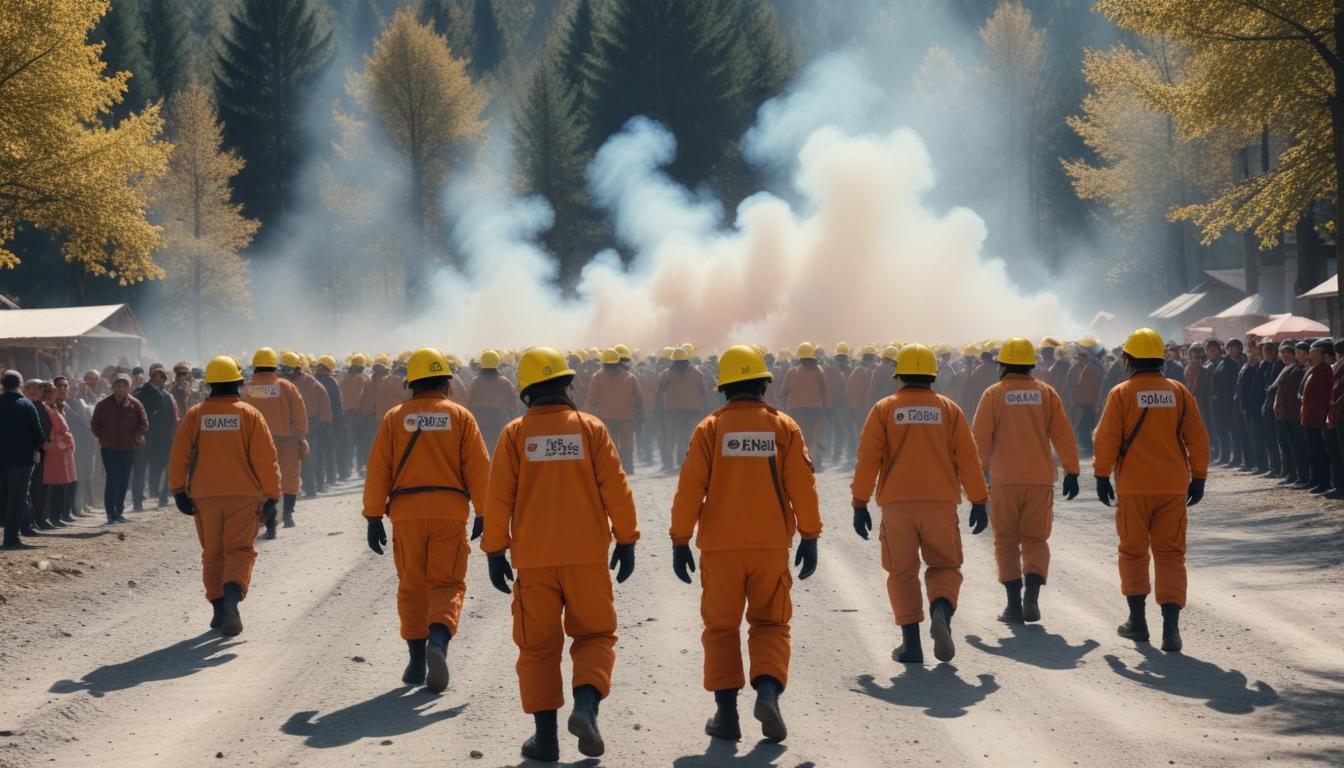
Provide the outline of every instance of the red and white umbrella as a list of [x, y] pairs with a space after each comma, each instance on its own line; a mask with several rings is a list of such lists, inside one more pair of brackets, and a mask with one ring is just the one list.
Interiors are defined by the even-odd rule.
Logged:
[[1249, 330], [1246, 335], [1261, 338], [1270, 338], [1276, 341], [1321, 337], [1328, 336], [1330, 332], [1327, 326], [1310, 318], [1289, 314], [1275, 316], [1269, 321]]

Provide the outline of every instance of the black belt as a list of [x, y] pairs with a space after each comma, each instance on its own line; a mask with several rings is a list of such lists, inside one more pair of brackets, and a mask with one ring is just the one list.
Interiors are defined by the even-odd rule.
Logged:
[[452, 492], [460, 494], [470, 501], [470, 495], [466, 490], [455, 487], [447, 486], [418, 486], [393, 490], [389, 495], [389, 499], [400, 496], [434, 492]]

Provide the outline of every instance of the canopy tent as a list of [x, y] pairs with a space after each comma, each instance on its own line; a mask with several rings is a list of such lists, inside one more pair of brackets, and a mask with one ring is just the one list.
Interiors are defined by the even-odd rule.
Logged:
[[87, 368], [101, 368], [123, 356], [138, 360], [148, 354], [140, 326], [126, 304], [80, 307], [6, 310], [0, 313], [0, 361], [29, 375], [46, 377], [57, 373], [78, 374]]
[[1326, 299], [1335, 297], [1338, 293], [1337, 286], [1337, 277], [1333, 275], [1324, 281], [1311, 289], [1297, 296], [1298, 299]]
[[1264, 338], [1268, 337], [1275, 341], [1294, 339], [1314, 338], [1329, 335], [1329, 327], [1312, 319], [1290, 314], [1275, 315], [1270, 321], [1248, 330], [1248, 335]]

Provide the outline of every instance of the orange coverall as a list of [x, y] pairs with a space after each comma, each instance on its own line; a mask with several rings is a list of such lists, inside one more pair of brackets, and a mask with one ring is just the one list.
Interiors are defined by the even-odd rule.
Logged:
[[503, 375], [492, 375], [484, 372], [471, 382], [468, 388], [466, 404], [478, 421], [489, 451], [494, 451], [500, 432], [517, 410], [519, 403], [517, 392], [512, 382]]
[[374, 393], [374, 406], [373, 415], [380, 423], [383, 418], [393, 407], [406, 401], [411, 394], [405, 385], [403, 373], [385, 375], [376, 385]]
[[870, 378], [869, 390], [866, 396], [866, 402], [869, 410], [884, 398], [895, 394], [900, 388], [899, 382], [894, 378], [895, 368], [894, 363], [884, 360], [873, 372]]
[[[817, 539], [823, 530], [811, 461], [799, 426], [788, 416], [759, 401], [746, 400], [728, 403], [702, 421], [693, 433], [673, 503], [670, 533], [674, 545], [688, 544], [698, 525], [696, 543], [701, 551], [704, 687], [710, 691], [744, 687], [746, 681], [768, 674], [786, 685], [791, 650], [789, 622], [792, 614], [789, 554], [795, 531], [804, 539]], [[744, 678], [739, 631], [745, 608], [749, 629], [750, 678]]]
[[[469, 550], [466, 533], [469, 500], [480, 515], [489, 481], [489, 460], [476, 421], [468, 411], [440, 392], [423, 392], [392, 408], [379, 424], [370, 454], [364, 488], [363, 515], [375, 519], [389, 514], [393, 527], [393, 554], [399, 581], [397, 597], [401, 636], [407, 640], [427, 638], [430, 624], [442, 623], [456, 636], [466, 588], [465, 580]], [[421, 433], [408, 455], [407, 446], [417, 429]]]
[[957, 509], [963, 488], [972, 503], [984, 503], [988, 494], [974, 440], [961, 409], [948, 398], [926, 389], [905, 387], [874, 405], [863, 426], [851, 490], [854, 506], [866, 506], [876, 484], [876, 499], [883, 512], [880, 533], [883, 568], [888, 571], [887, 588], [897, 625], [923, 622], [924, 614], [919, 582], [921, 556], [926, 566], [925, 581], [929, 603], [945, 597], [955, 609], [962, 580], [960, 569], [963, 559]]
[[691, 365], [682, 368], [675, 364], [661, 373], [658, 380], [658, 391], [655, 398], [655, 406], [662, 418], [662, 463], [666, 469], [675, 468], [684, 458], [684, 453], [694, 426], [705, 410], [706, 382], [704, 375], [698, 367]]
[[264, 417], [276, 446], [281, 476], [281, 488], [284, 495], [296, 495], [300, 492], [301, 470], [309, 424], [307, 411], [303, 398], [293, 383], [281, 378], [274, 372], [256, 372], [242, 390], [242, 400], [257, 409]]
[[1009, 373], [987, 389], [979, 399], [972, 427], [982, 467], [988, 467], [991, 482], [990, 512], [999, 582], [1011, 582], [1023, 577], [1024, 572], [1047, 579], [1050, 559], [1049, 538], [1052, 529], [1054, 488], [1057, 475], [1051, 445], [1068, 474], [1078, 475], [1080, 471], [1076, 441], [1059, 395], [1048, 385], [1024, 374]]
[[482, 550], [492, 555], [510, 549], [517, 574], [513, 589], [513, 638], [519, 649], [517, 668], [523, 710], [528, 714], [560, 708], [564, 703], [561, 663], [565, 634], [571, 636], [572, 688], [593, 685], [604, 699], [608, 695], [614, 665], [617, 621], [607, 558], [610, 542], [633, 543], [640, 537], [633, 498], [609, 434], [599, 419], [561, 404], [530, 407], [525, 415], [509, 423], [500, 435], [491, 469]]
[[237, 397], [213, 397], [190, 408], [175, 434], [169, 461], [169, 486], [173, 493], [186, 492], [196, 509], [194, 520], [202, 551], [202, 575], [207, 601], [223, 597], [225, 583], [236, 582], [247, 594], [256, 553], [252, 543], [259, 532], [261, 507], [265, 499], [278, 499], [281, 494], [281, 476], [275, 445], [263, 414]]
[[818, 451], [822, 446], [826, 412], [831, 404], [831, 396], [824, 371], [818, 366], [801, 364], [791, 368], [784, 376], [781, 388], [783, 407], [797, 422], [809, 444]]
[[848, 402], [856, 420], [861, 416], [866, 416], [872, 405], [868, 398], [872, 379], [877, 366], [860, 363], [853, 368], [846, 384]]
[[624, 469], [627, 473], [634, 472], [635, 425], [643, 419], [643, 395], [639, 382], [633, 373], [621, 367], [605, 366], [594, 374], [587, 389], [587, 397], [584, 410], [598, 417], [607, 427], [614, 441]]
[[[1187, 580], [1185, 566], [1187, 517], [1186, 502], [1189, 480], [1207, 477], [1210, 441], [1194, 397], [1184, 385], [1147, 370], [1135, 374], [1111, 390], [1094, 437], [1094, 475], [1106, 478], [1116, 471], [1116, 527], [1119, 538], [1118, 563], [1122, 591], [1125, 596], [1148, 595], [1152, 589], [1149, 573], [1150, 551], [1155, 567], [1157, 604], [1186, 604]], [[1120, 446], [1134, 434], [1123, 460], [1119, 455]], [[1146, 412], [1142, 425], [1135, 431], [1141, 417]]]

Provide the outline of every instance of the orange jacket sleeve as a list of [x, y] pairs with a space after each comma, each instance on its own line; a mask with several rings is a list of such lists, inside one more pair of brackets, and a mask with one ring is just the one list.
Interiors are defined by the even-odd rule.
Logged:
[[278, 463], [278, 453], [267, 423], [260, 413], [255, 412], [250, 415], [249, 460], [255, 474], [262, 487], [262, 492], [265, 497], [272, 500], [279, 499], [281, 495], [281, 475]]
[[945, 405], [953, 417], [953, 460], [962, 486], [969, 500], [973, 503], [983, 503], [987, 501], [988, 493], [983, 470], [977, 451], [976, 443], [967, 424], [965, 416], [955, 404], [946, 399]]
[[289, 387], [282, 386], [282, 390], [288, 399], [291, 416], [297, 438], [304, 439], [309, 430], [308, 413], [303, 400], [296, 387], [291, 384]]
[[982, 394], [976, 409], [972, 427], [973, 436], [978, 452], [978, 457], [982, 467], [989, 466], [993, 450], [994, 433], [998, 416], [997, 409], [998, 399], [992, 386]]
[[1109, 394], [1093, 438], [1093, 468], [1095, 477], [1109, 477], [1113, 472], [1123, 437], [1123, 418], [1120, 394], [1126, 390], [1122, 387], [1117, 387]]
[[389, 420], [384, 418], [379, 423], [367, 461], [363, 497], [363, 516], [371, 518], [381, 518], [386, 512], [388, 494], [391, 492], [393, 464], [392, 449], [392, 439]]
[[169, 488], [174, 494], [185, 491], [190, 469], [191, 454], [199, 433], [199, 412], [193, 413], [188, 411], [189, 418], [183, 420], [176, 433], [171, 448], [168, 472]]
[[597, 420], [589, 420], [589, 438], [593, 453], [593, 463], [598, 490], [611, 523], [612, 534], [618, 544], [635, 543], [640, 537], [633, 497], [617, 451], [606, 428]]
[[709, 489], [710, 471], [714, 450], [711, 435], [713, 428], [713, 416], [700, 423], [692, 434], [685, 460], [681, 468], [677, 490], [673, 500], [670, 533], [673, 543], [677, 545], [688, 544], [694, 534]]
[[480, 549], [488, 554], [499, 554], [511, 546], [511, 529], [517, 491], [519, 468], [519, 457], [517, 453], [515, 433], [519, 422], [512, 422], [501, 431], [490, 468], [489, 483], [485, 511], [485, 525]]
[[887, 436], [884, 423], [885, 411], [880, 402], [870, 410], [865, 420], [861, 433], [851, 489], [853, 501], [856, 506], [866, 504], [873, 494], [881, 467], [887, 451]]
[[788, 424], [789, 438], [783, 461], [781, 482], [796, 519], [796, 528], [802, 540], [819, 539], [823, 526], [820, 514], [813, 467], [807, 454], [804, 438], [798, 425], [790, 420]]
[[1192, 478], [1202, 480], [1207, 478], [1210, 450], [1210, 445], [1207, 430], [1200, 415], [1196, 401], [1188, 389], [1181, 387], [1180, 392], [1184, 401], [1185, 417], [1181, 431], [1181, 438], [1186, 451]]
[[462, 476], [466, 482], [468, 492], [477, 515], [483, 516], [489, 489], [490, 461], [485, 442], [475, 418], [467, 412], [462, 419], [460, 454], [463, 469]]
[[1047, 397], [1051, 404], [1049, 419], [1049, 437], [1066, 474], [1080, 475], [1080, 462], [1074, 433], [1059, 395], [1051, 390], [1047, 390]]

